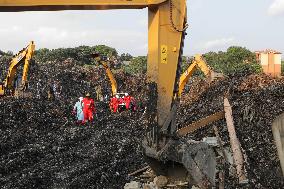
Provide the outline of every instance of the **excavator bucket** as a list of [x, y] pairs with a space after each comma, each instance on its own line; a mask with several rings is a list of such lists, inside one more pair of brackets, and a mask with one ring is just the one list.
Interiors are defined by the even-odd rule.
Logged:
[[215, 185], [216, 163], [216, 159], [215, 154], [213, 150], [207, 143], [203, 142], [179, 140], [171, 140], [166, 146], [166, 148], [162, 150], [158, 153], [156, 153], [148, 147], [145, 152], [147, 156], [146, 160], [157, 176], [163, 175], [168, 177], [171, 182], [177, 181], [182, 182], [187, 182], [189, 186], [197, 186], [202, 189], [209, 188], [213, 187]]
[[284, 175], [284, 113], [282, 114], [274, 120], [272, 126], [272, 130], [274, 138], [277, 148], [278, 154], [280, 161], [281, 166], [283, 175]]

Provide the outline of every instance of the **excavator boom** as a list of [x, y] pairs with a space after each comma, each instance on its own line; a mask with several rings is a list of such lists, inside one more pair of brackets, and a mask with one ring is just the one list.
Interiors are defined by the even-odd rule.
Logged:
[[22, 50], [16, 55], [13, 58], [10, 63], [10, 65], [8, 69], [7, 75], [2, 85], [0, 85], [0, 95], [5, 95], [7, 90], [15, 90], [14, 86], [14, 82], [17, 72], [18, 67], [23, 63], [23, 71], [21, 79], [21, 88], [24, 88], [26, 85], [28, 74], [29, 67], [31, 60], [32, 57], [34, 53], [35, 47], [35, 45], [33, 41], [31, 41], [27, 47]]
[[103, 59], [98, 53], [94, 53], [93, 55], [92, 53], [93, 58], [95, 58], [95, 60], [105, 68], [106, 72], [111, 83], [112, 91], [112, 95], [118, 94], [117, 93], [117, 83], [115, 78], [109, 66], [108, 67], [108, 62], [104, 60]]
[[181, 96], [182, 93], [186, 84], [198, 67], [201, 71], [202, 71], [207, 78], [208, 78], [209, 82], [213, 81], [216, 78], [224, 77], [224, 75], [223, 74], [214, 72], [207, 64], [205, 60], [202, 57], [202, 55], [198, 54], [196, 56], [195, 54], [193, 61], [184, 73], [181, 75], [179, 83], [179, 95]]

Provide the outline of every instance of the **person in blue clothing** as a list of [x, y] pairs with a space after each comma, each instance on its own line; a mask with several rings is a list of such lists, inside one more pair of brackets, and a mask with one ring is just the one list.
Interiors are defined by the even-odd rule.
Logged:
[[84, 122], [83, 123], [84, 119], [83, 106], [82, 99], [83, 101], [83, 97], [80, 97], [78, 101], [76, 102], [74, 107], [73, 110], [73, 114], [76, 114], [77, 122], [77, 124], [83, 124]]

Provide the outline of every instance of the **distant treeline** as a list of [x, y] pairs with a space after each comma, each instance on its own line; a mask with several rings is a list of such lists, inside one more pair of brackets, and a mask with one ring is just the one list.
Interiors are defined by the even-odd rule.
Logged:
[[[62, 48], [54, 49], [50, 50], [45, 48], [41, 49], [35, 51], [34, 60], [38, 63], [46, 63], [54, 61], [63, 61], [67, 59], [72, 59], [79, 65], [91, 65], [95, 63], [91, 56], [92, 52], [97, 52], [115, 61], [118, 66], [114, 67], [114, 69], [122, 69], [126, 72], [130, 74], [141, 74], [146, 73], [147, 65], [147, 56], [142, 56], [134, 57], [128, 53], [124, 53], [119, 56], [116, 49], [105, 45], [98, 45], [94, 46], [81, 46], [73, 48]], [[243, 47], [233, 46], [228, 48], [226, 52], [221, 51], [217, 52], [208, 52], [203, 55], [208, 65], [216, 71], [227, 75], [235, 73], [244, 72], [258, 73], [262, 71], [261, 66], [257, 63], [255, 53]], [[14, 53], [0, 51], [0, 63], [9, 62]], [[193, 57], [187, 57], [183, 56], [182, 66], [183, 72], [189, 66]], [[197, 74], [201, 74], [198, 71]]]

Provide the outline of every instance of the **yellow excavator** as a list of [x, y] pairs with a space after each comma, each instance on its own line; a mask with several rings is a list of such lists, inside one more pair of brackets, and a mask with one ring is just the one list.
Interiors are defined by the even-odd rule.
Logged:
[[218, 78], [222, 78], [225, 76], [221, 73], [218, 73], [212, 70], [207, 64], [202, 55], [198, 54], [196, 55], [195, 55], [193, 60], [192, 62], [185, 72], [180, 76], [179, 87], [179, 95], [181, 95], [184, 89], [186, 84], [193, 74], [199, 67], [202, 72], [203, 72], [209, 83], [210, 82], [211, 82]]
[[[187, 182], [200, 188], [209, 188], [215, 186], [216, 166], [216, 156], [213, 149], [207, 143], [200, 141], [187, 141], [184, 137], [190, 128], [178, 132], [176, 121], [176, 116], [180, 98], [179, 86], [181, 73], [181, 68], [183, 49], [187, 26], [187, 11], [186, 0], [28, 0], [0, 0], [0, 11], [5, 12], [30, 11], [47, 11], [70, 10], [96, 10], [119, 9], [137, 9], [148, 8], [148, 52], [147, 75], [148, 102], [146, 115], [148, 120], [142, 145], [145, 158], [152, 169], [157, 175], [162, 175], [166, 176], [170, 179]], [[203, 122], [198, 122], [198, 126], [203, 124]], [[215, 116], [210, 118], [214, 119]]]
[[[18, 96], [23, 92], [26, 90], [27, 86], [28, 72], [31, 60], [34, 53], [35, 47], [35, 45], [33, 41], [31, 41], [28, 46], [15, 55], [11, 61], [8, 70], [7, 75], [4, 81], [0, 86], [0, 96], [13, 95]], [[17, 78], [18, 70], [19, 72], [18, 68], [22, 65], [23, 65], [23, 69], [22, 74], [20, 80]], [[20, 81], [20, 84], [16, 84], [19, 83]]]
[[116, 95], [117, 93], [117, 83], [115, 78], [108, 64], [108, 62], [107, 58], [102, 56], [98, 53], [93, 53], [92, 56], [96, 61], [98, 63], [103, 66], [106, 71], [108, 77], [111, 83], [112, 93], [112, 95]]
[[[134, 104], [135, 100], [133, 97], [129, 96], [129, 94], [127, 93], [121, 93], [123, 92], [118, 93], [117, 87], [117, 83], [115, 78], [109, 66], [109, 60], [105, 57], [101, 55], [98, 53], [93, 53], [92, 56], [96, 61], [98, 63], [103, 66], [106, 71], [108, 77], [111, 83], [112, 92], [112, 96], [111, 99], [116, 98], [117, 100], [117, 108], [115, 107], [116, 105], [112, 103], [112, 100], [110, 100], [109, 106], [111, 111], [114, 112], [119, 112], [124, 110], [128, 107], [126, 107], [126, 103], [124, 100], [127, 95], [129, 99], [133, 99], [129, 108], [132, 110], [136, 109]], [[116, 109], [118, 110], [113, 110]]]

